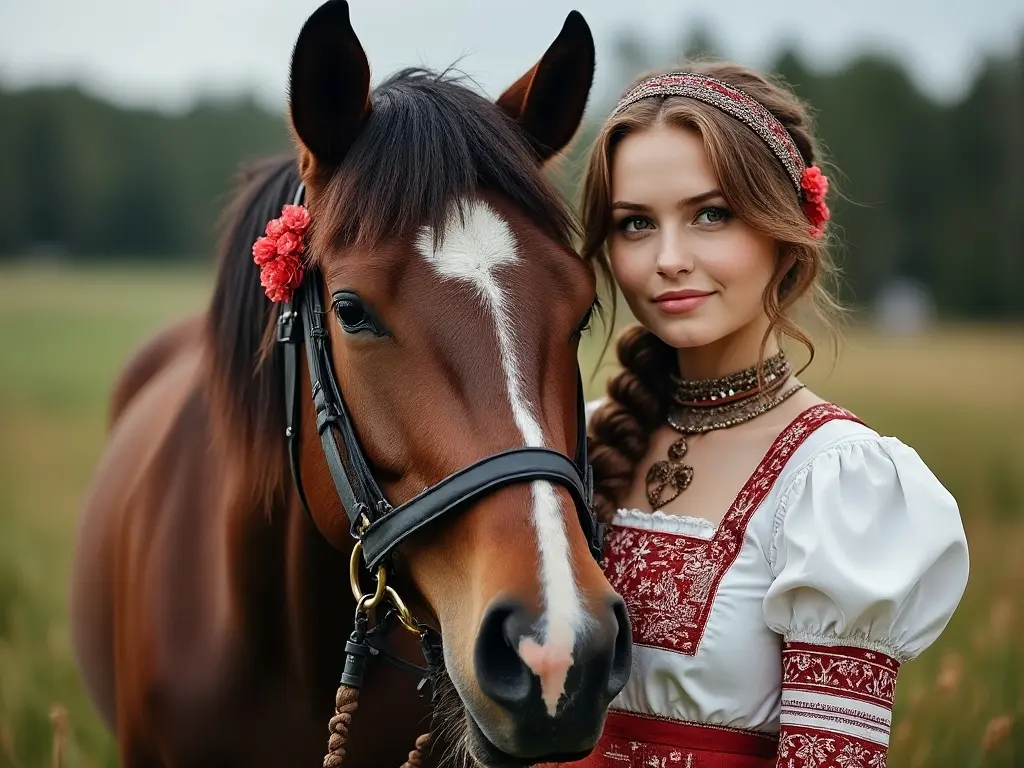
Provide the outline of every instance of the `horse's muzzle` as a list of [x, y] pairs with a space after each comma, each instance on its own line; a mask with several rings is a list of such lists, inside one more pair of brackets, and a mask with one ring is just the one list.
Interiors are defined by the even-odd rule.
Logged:
[[605, 601], [601, 611], [591, 616], [591, 629], [577, 637], [571, 654], [544, 656], [542, 650], [529, 654], [534, 617], [520, 605], [510, 601], [494, 602], [484, 614], [474, 649], [475, 673], [480, 690], [494, 706], [487, 709], [500, 712], [497, 723], [489, 723], [487, 716], [470, 713], [471, 726], [476, 725], [483, 740], [477, 746], [480, 752], [493, 752], [490, 764], [500, 764], [499, 752], [512, 761], [545, 762], [581, 759], [594, 747], [600, 737], [608, 706], [628, 680], [631, 663], [631, 630], [625, 605], [620, 596], [612, 594]]

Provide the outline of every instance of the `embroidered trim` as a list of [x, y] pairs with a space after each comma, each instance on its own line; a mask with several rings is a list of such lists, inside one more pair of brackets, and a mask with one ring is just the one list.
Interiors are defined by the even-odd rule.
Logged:
[[913, 659], [913, 655], [897, 647], [890, 641], [869, 638], [867, 634], [859, 630], [852, 630], [842, 636], [830, 636], [807, 632], [788, 632], [783, 635], [784, 642], [791, 645], [802, 644], [834, 648], [835, 647], [858, 648], [866, 651], [870, 651], [890, 657], [901, 665]]
[[604, 568], [613, 589], [625, 599], [632, 626], [633, 642], [638, 645], [660, 648], [688, 655], [695, 654], [702, 638], [720, 582], [739, 554], [749, 520], [771, 489], [794, 452], [817, 428], [834, 419], [860, 420], [844, 408], [828, 403], [809, 407], [781, 432], [738, 494], [712, 537], [707, 539], [679, 534], [643, 530], [613, 524], [606, 541]]
[[887, 748], [861, 739], [823, 730], [804, 728], [794, 729], [783, 725], [780, 736], [777, 766], [788, 768], [886, 768]]
[[669, 724], [721, 731], [740, 735], [756, 737], [774, 743], [778, 738], [777, 734], [710, 723], [696, 722], [654, 714], [635, 711], [614, 707], [610, 707], [609, 716], [613, 713], [631, 718], [635, 718]]
[[777, 754], [778, 740], [775, 734], [703, 723], [689, 722], [612, 708], [609, 713], [600, 741], [590, 756], [581, 762], [570, 764], [582, 768], [704, 768], [768, 768], [773, 765]]
[[866, 649], [841, 646], [814, 646], [802, 643], [789, 643], [783, 649], [783, 686], [788, 689], [835, 695], [867, 702], [891, 710], [900, 663], [887, 655]]
[[783, 650], [783, 674], [778, 765], [788, 768], [885, 768], [895, 688], [900, 663], [887, 655], [862, 648], [843, 646], [815, 646], [802, 643], [787, 643]]
[[833, 705], [823, 701], [802, 701], [794, 697], [786, 697], [783, 707], [792, 720], [799, 718], [807, 718], [831, 724], [830, 730], [849, 734], [852, 729], [862, 729], [875, 735], [868, 740], [886, 745], [891, 725], [891, 719], [872, 715], [847, 707]]

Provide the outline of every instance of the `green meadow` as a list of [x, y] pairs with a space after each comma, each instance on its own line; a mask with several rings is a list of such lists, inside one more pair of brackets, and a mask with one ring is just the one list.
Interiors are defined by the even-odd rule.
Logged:
[[[84, 695], [72, 661], [67, 618], [69, 572], [78, 508], [104, 441], [107, 396], [113, 380], [130, 351], [153, 330], [184, 313], [202, 309], [210, 291], [210, 274], [203, 268], [9, 268], [0, 269], [0, 669], [0, 766], [25, 768], [58, 764], [69, 767], [116, 766], [116, 751]], [[900, 672], [889, 766], [895, 768], [928, 766], [1005, 767], [1024, 764], [1024, 742], [1020, 725], [1024, 710], [1024, 557], [1024, 406], [1024, 332], [1023, 328], [950, 326], [912, 337], [887, 337], [855, 323], [846, 331], [834, 366], [826, 348], [803, 377], [818, 393], [851, 409], [871, 425], [914, 446], [959, 501], [971, 545], [973, 575], [961, 608], [939, 642]], [[601, 343], [599, 325], [582, 350], [585, 376], [593, 371]], [[599, 394], [606, 366], [590, 385], [590, 397]]]

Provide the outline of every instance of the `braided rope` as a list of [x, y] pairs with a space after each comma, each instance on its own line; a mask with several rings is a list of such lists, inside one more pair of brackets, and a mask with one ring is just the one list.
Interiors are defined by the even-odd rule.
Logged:
[[414, 750], [410, 752], [407, 760], [400, 768], [422, 768], [426, 759], [425, 750], [429, 745], [432, 737], [432, 733], [426, 733], [417, 738]]
[[359, 689], [342, 684], [338, 689], [336, 696], [336, 713], [329, 722], [330, 737], [328, 747], [328, 752], [323, 761], [323, 768], [337, 768], [342, 765], [346, 753], [345, 748], [353, 715], [358, 705]]
[[[345, 666], [336, 695], [336, 714], [330, 719], [328, 729], [330, 734], [327, 753], [323, 761], [323, 768], [340, 768], [346, 755], [346, 747], [354, 713], [357, 708], [360, 689], [364, 674], [364, 666], [370, 654], [367, 638], [368, 611], [384, 593], [383, 576], [378, 578], [378, 591], [373, 595], [358, 597], [353, 629], [345, 646]], [[429, 670], [436, 669], [442, 661], [439, 641], [423, 627], [416, 625], [409, 616], [402, 624], [420, 633], [421, 647]], [[425, 752], [431, 741], [433, 735], [429, 732], [417, 738], [414, 747], [400, 768], [422, 768], [426, 758]], [[392, 589], [392, 600], [396, 601], [402, 610], [407, 610]], [[353, 551], [353, 564], [359, 551], [358, 545]], [[436, 688], [431, 702], [436, 704]]]
[[[323, 762], [323, 768], [339, 768], [343, 763], [346, 753], [346, 746], [353, 715], [358, 705], [359, 689], [342, 684], [338, 689], [336, 696], [336, 712], [329, 722], [329, 730], [330, 734], [327, 754]], [[410, 753], [401, 768], [422, 768], [426, 759], [426, 750], [431, 743], [432, 734], [428, 732], [417, 738], [414, 749]]]

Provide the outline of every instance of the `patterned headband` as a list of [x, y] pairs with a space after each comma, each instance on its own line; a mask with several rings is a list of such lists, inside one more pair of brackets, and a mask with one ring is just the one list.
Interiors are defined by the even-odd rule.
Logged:
[[639, 101], [654, 96], [678, 96], [691, 98], [715, 107], [745, 124], [760, 137], [781, 163], [792, 181], [805, 213], [812, 224], [810, 234], [815, 237], [822, 237], [825, 223], [830, 217], [830, 212], [824, 200], [828, 189], [828, 179], [817, 166], [807, 167], [792, 137], [775, 116], [759, 102], [738, 89], [714, 78], [693, 73], [677, 72], [651, 77], [641, 82], [626, 92], [612, 113], [613, 117]]

